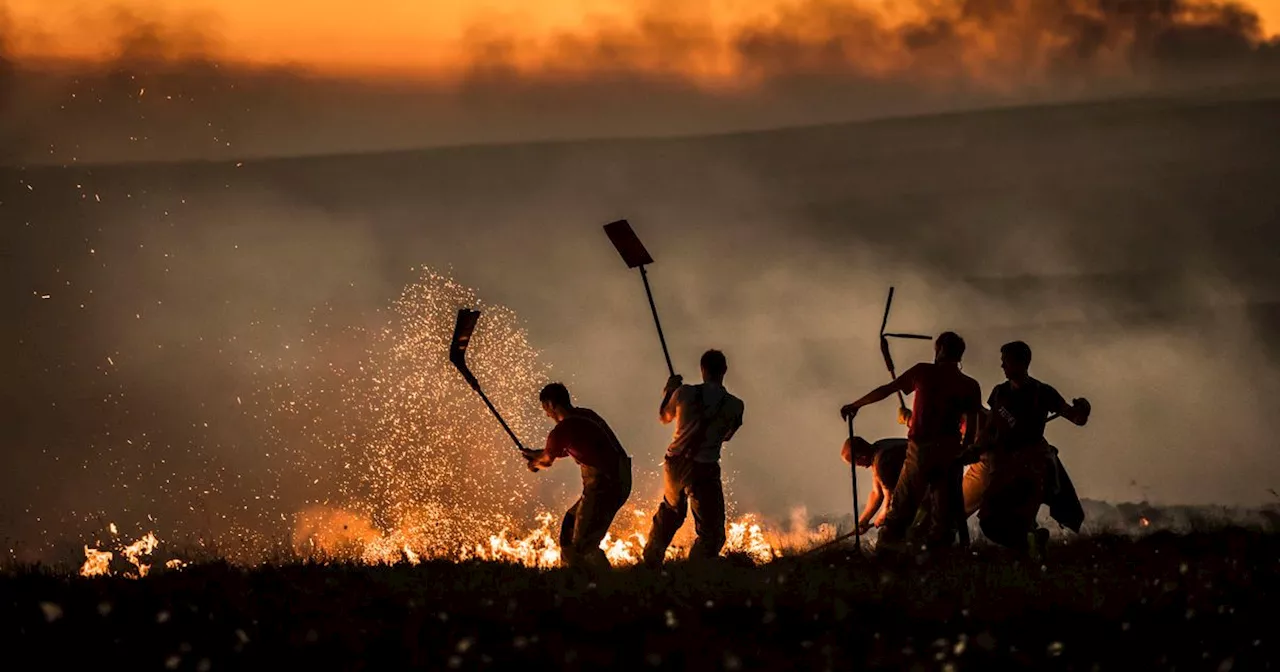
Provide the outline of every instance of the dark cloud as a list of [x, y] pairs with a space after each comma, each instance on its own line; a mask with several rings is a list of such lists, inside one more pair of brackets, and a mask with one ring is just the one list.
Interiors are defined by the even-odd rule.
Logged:
[[[650, 275], [677, 368], [688, 373], [705, 347], [722, 347], [731, 357], [731, 387], [748, 400], [749, 426], [726, 452], [737, 502], [776, 514], [801, 503], [820, 513], [848, 508], [848, 476], [834, 458], [843, 430], [835, 409], [886, 378], [873, 339], [888, 284], [898, 288], [893, 324], [905, 331], [959, 330], [971, 343], [966, 368], [988, 388], [998, 380], [998, 344], [1020, 337], [1035, 347], [1037, 375], [1095, 403], [1090, 428], [1052, 428], [1084, 496], [1116, 500], [1137, 496], [1126, 484], [1136, 479], [1160, 501], [1257, 501], [1277, 467], [1271, 439], [1280, 428], [1268, 403], [1280, 390], [1274, 339], [1280, 285], [1273, 258], [1280, 128], [1275, 99], [1236, 100], [1217, 95], [1030, 107], [700, 138], [552, 143], [375, 153], [424, 145], [599, 135], [690, 133], [1122, 93], [1182, 94], [1210, 83], [1275, 81], [1275, 45], [1261, 41], [1248, 10], [1217, 4], [991, 0], [948, 3], [906, 26], [838, 2], [809, 2], [744, 28], [729, 41], [758, 82], [743, 90], [703, 89], [674, 68], [705, 53], [709, 36], [694, 18], [643, 18], [633, 26], [561, 37], [541, 70], [524, 70], [516, 36], [475, 33], [473, 67], [458, 85], [338, 81], [296, 69], [249, 70], [226, 65], [210, 24], [117, 14], [118, 58], [95, 66], [23, 63], [11, 71], [0, 123], [6, 166], [0, 171], [2, 326], [16, 369], [1, 381], [6, 425], [0, 533], [36, 547], [103, 527], [85, 512], [208, 530], [245, 511], [293, 514], [310, 486], [286, 479], [253, 393], [306, 381], [324, 364], [356, 362], [359, 344], [342, 339], [351, 324], [375, 328], [419, 263], [453, 271], [486, 300], [513, 307], [574, 395], [610, 418], [649, 475], [668, 435], [651, 417], [665, 371], [639, 279], [620, 264], [598, 225], [630, 217], [658, 261]], [[901, 433], [884, 408], [859, 417], [869, 437]], [[74, 165], [96, 160], [210, 158], [164, 165]], [[907, 343], [894, 351], [900, 366], [929, 356]], [[638, 507], [653, 503], [647, 481], [635, 490]], [[337, 151], [366, 155], [307, 157]]]
[[[1280, 82], [1276, 43], [1263, 40], [1256, 12], [1237, 4], [1183, 0], [960, 0], [922, 5], [929, 13], [898, 24], [863, 5], [829, 0], [807, 0], [746, 23], [729, 35], [720, 34], [704, 19], [655, 3], [629, 23], [557, 36], [542, 45], [492, 27], [476, 27], [468, 36], [469, 65], [460, 81], [392, 83], [330, 79], [297, 68], [249, 69], [227, 63], [214, 16], [160, 17], [113, 11], [103, 27], [116, 41], [115, 59], [98, 65], [29, 64], [9, 73], [9, 102], [0, 119], [0, 137], [18, 160], [72, 162], [190, 157], [209, 158], [383, 150], [438, 145], [583, 137], [688, 134], [827, 122], [1025, 102], [1187, 91], [1212, 86], [1276, 87]], [[688, 77], [689, 65], [726, 57], [736, 61], [742, 76], [724, 86], [709, 86]]]
[[5, 6], [0, 4], [0, 115], [12, 101], [13, 92], [12, 90], [15, 65], [10, 54], [9, 33], [11, 29], [9, 16]]

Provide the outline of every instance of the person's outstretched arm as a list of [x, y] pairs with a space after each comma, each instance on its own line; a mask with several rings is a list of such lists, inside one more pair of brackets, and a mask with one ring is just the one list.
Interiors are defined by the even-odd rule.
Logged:
[[534, 472], [550, 467], [556, 459], [568, 456], [568, 446], [564, 435], [560, 430], [561, 425], [557, 425], [548, 435], [545, 448], [541, 450], [527, 450], [522, 453], [527, 460], [529, 469]]
[[662, 424], [668, 424], [675, 418], [676, 412], [676, 396], [682, 385], [682, 376], [676, 375], [669, 378], [664, 389], [664, 393], [659, 410], [659, 418]]
[[1051, 396], [1048, 402], [1050, 412], [1055, 412], [1077, 426], [1084, 426], [1087, 422], [1091, 411], [1091, 407], [1087, 399], [1081, 398], [1073, 399], [1072, 403], [1068, 404], [1059, 392], [1051, 386], [1045, 386], [1049, 389], [1045, 392]]
[[855, 416], [860, 408], [881, 401], [898, 392], [905, 394], [912, 394], [915, 386], [914, 381], [918, 371], [919, 363], [891, 382], [876, 388], [859, 399], [841, 408], [841, 416], [845, 419]]
[[869, 528], [873, 517], [880, 509], [885, 497], [883, 487], [878, 478], [875, 480], [872, 491], [870, 493], [863, 511], [856, 524], [865, 531]]

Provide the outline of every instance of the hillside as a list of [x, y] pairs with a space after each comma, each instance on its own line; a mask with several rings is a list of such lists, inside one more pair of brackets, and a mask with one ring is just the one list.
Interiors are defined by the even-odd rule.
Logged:
[[[1101, 412], [1088, 429], [1053, 428], [1083, 497], [1113, 501], [1135, 498], [1134, 482], [1161, 503], [1264, 503], [1280, 464], [1272, 445], [1279, 420], [1261, 401], [1280, 393], [1276, 364], [1280, 269], [1274, 262], [1280, 207], [1280, 99], [1118, 102], [1001, 110], [709, 137], [492, 146], [250, 162], [0, 169], [3, 339], [13, 354], [0, 390], [7, 410], [0, 506], [13, 512], [0, 531], [42, 545], [48, 520], [99, 530], [98, 511], [169, 512], [192, 526], [206, 515], [164, 486], [217, 476], [227, 499], [199, 504], [215, 509], [261, 488], [264, 414], [235, 402], [294, 375], [347, 325], [377, 325], [420, 265], [449, 270], [488, 300], [515, 308], [539, 349], [647, 460], [666, 438], [647, 410], [665, 373], [639, 280], [622, 266], [598, 227], [617, 218], [630, 218], [658, 261], [650, 274], [673, 356], [686, 372], [703, 348], [716, 344], [730, 351], [735, 387], [760, 415], [727, 459], [743, 506], [779, 514], [800, 503], [817, 512], [848, 510], [847, 472], [830, 468], [842, 430], [834, 412], [847, 396], [887, 376], [873, 342], [888, 285], [897, 285], [894, 328], [932, 333], [956, 327], [970, 340], [966, 368], [987, 388], [999, 381], [997, 347], [1022, 337], [1036, 347], [1035, 371], [1071, 395], [1086, 394]], [[289, 343], [298, 368], [262, 369], [248, 354], [281, 353]], [[869, 415], [861, 431], [884, 436], [899, 431], [887, 410]], [[928, 357], [926, 348], [894, 345], [899, 366]], [[1221, 460], [1202, 462], [1205, 446], [1226, 447]], [[773, 459], [780, 446], [800, 447], [784, 461]]]

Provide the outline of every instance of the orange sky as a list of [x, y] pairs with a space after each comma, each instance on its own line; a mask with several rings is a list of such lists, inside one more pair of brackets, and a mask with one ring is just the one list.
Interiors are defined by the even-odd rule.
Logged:
[[[15, 50], [21, 54], [90, 55], [109, 47], [109, 37], [100, 34], [108, 6], [129, 8], [140, 15], [184, 19], [218, 35], [227, 54], [233, 59], [257, 63], [295, 62], [330, 72], [363, 72], [386, 71], [429, 73], [449, 70], [459, 54], [458, 43], [468, 26], [486, 25], [514, 31], [533, 40], [560, 30], [573, 29], [610, 20], [624, 20], [639, 0], [471, 0], [451, 3], [429, 0], [118, 0], [112, 3], [69, 0], [0, 0], [22, 31]], [[647, 0], [645, 7], [663, 6], [663, 15], [696, 12], [698, 17], [722, 23], [780, 5], [780, 0]], [[1280, 0], [1253, 0], [1247, 3], [1262, 15], [1268, 35], [1280, 28]], [[897, 0], [861, 0], [890, 8]]]

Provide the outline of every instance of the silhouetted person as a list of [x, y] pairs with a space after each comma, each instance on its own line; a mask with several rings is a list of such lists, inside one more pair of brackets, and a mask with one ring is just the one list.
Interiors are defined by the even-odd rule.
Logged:
[[880, 527], [885, 519], [893, 493], [900, 476], [907, 452], [908, 440], [904, 438], [887, 438], [871, 443], [860, 437], [855, 436], [852, 441], [845, 439], [841, 456], [848, 463], [853, 462], [859, 467], [872, 469], [873, 485], [862, 513], [856, 522], [861, 533], [865, 533], [872, 527]]
[[[872, 468], [875, 480], [862, 521], [861, 532], [865, 533], [872, 527], [880, 527], [888, 510], [888, 503], [898, 482], [908, 443], [908, 439], [886, 438], [870, 444], [860, 437], [855, 437], [861, 457], [858, 466]], [[947, 526], [954, 527], [964, 545], [968, 547], [969, 539], [961, 487], [964, 464], [954, 464], [948, 477], [952, 484], [940, 493], [937, 488], [928, 488], [910, 529], [924, 528], [935, 543], [951, 544], [955, 535], [948, 535]], [[910, 409], [899, 409], [898, 423], [910, 426], [912, 416]], [[850, 441], [846, 439], [842, 448], [842, 458], [847, 464], [850, 460]], [[877, 510], [881, 512], [873, 523], [867, 523]], [[973, 434], [963, 430], [966, 423], [962, 422], [962, 431], [967, 437]]]
[[1055, 388], [1030, 376], [1031, 348], [1021, 340], [1001, 346], [1001, 367], [1008, 380], [994, 387], [988, 400], [989, 415], [978, 441], [980, 460], [968, 468], [964, 480], [964, 495], [966, 516], [977, 512], [984, 536], [996, 543], [1028, 552], [1036, 557], [1042, 556], [1049, 537], [1048, 530], [1038, 527], [1035, 517], [1046, 497], [1046, 480], [1054, 477], [1054, 453], [1043, 435], [1049, 415], [1056, 412], [1080, 427], [1086, 424], [1091, 410], [1087, 399], [1075, 399], [1070, 406]]
[[690, 505], [693, 511], [696, 539], [689, 552], [690, 559], [704, 559], [718, 556], [726, 541], [724, 497], [721, 478], [720, 459], [722, 444], [732, 438], [743, 422], [744, 403], [725, 389], [723, 382], [728, 368], [725, 356], [719, 350], [709, 350], [701, 356], [700, 365], [703, 383], [696, 385], [683, 385], [681, 375], [672, 376], [665, 386], [659, 414], [662, 424], [676, 423], [676, 427], [664, 461], [664, 495], [653, 517], [651, 530], [644, 551], [644, 563], [650, 567], [662, 565], [668, 546], [685, 521]]
[[953, 332], [944, 332], [935, 341], [935, 362], [915, 365], [891, 382], [877, 388], [855, 402], [842, 407], [841, 416], [846, 419], [854, 416], [861, 407], [881, 401], [898, 392], [914, 396], [908, 434], [908, 446], [901, 475], [890, 500], [887, 514], [880, 530], [878, 546], [892, 548], [902, 544], [928, 489], [936, 488], [940, 515], [930, 517], [933, 528], [928, 537], [954, 541], [957, 515], [947, 515], [960, 505], [946, 506], [960, 497], [956, 465], [964, 439], [961, 433], [962, 422], [967, 432], [976, 430], [976, 415], [982, 408], [980, 387], [977, 381], [961, 372], [959, 368], [965, 348], [964, 340]]
[[600, 546], [615, 516], [629, 498], [632, 486], [632, 461], [607, 423], [592, 410], [573, 406], [567, 388], [561, 383], [550, 383], [541, 390], [540, 401], [548, 417], [556, 421], [556, 425], [548, 435], [545, 450], [528, 452], [529, 467], [535, 472], [552, 465], [557, 458], [572, 457], [580, 467], [583, 485], [582, 495], [566, 513], [563, 520], [559, 540], [563, 563], [567, 566], [581, 566], [610, 567], [607, 558]]

